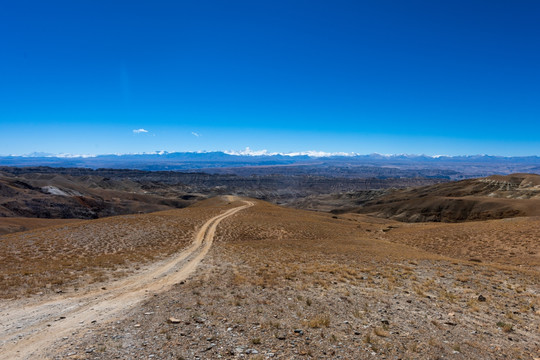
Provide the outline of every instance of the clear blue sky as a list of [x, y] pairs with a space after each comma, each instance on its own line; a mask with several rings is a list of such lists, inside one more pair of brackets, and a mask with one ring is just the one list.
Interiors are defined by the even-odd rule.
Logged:
[[496, 1], [383, 1], [203, 1], [30, 1], [3, 1], [0, 17], [0, 154], [22, 154], [34, 152], [89, 154], [174, 151], [265, 149], [284, 152], [306, 150], [394, 153], [530, 155], [540, 153], [540, 1]]

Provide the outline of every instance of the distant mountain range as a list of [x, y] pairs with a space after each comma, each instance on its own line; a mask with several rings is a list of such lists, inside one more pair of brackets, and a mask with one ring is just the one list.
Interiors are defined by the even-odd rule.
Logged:
[[[0, 166], [38, 166], [61, 167], [131, 169], [154, 171], [178, 171], [238, 174], [245, 175], [257, 175], [280, 174], [284, 175], [309, 174], [327, 176], [355, 177], [361, 173], [370, 172], [369, 168], [383, 168], [406, 171], [416, 170], [429, 170], [433, 173], [427, 175], [455, 178], [486, 176], [494, 174], [507, 174], [519, 172], [540, 173], [540, 156], [509, 157], [482, 155], [458, 156], [397, 155], [329, 153], [315, 152], [283, 153], [269, 153], [265, 151], [253, 151], [247, 149], [240, 152], [175, 152], [171, 153], [163, 151], [152, 153], [134, 154], [86, 155], [52, 154], [36, 153], [23, 156], [0, 156]], [[415, 176], [414, 172], [406, 174], [398, 173], [384, 174], [381, 176]], [[420, 176], [427, 176], [425, 171]]]

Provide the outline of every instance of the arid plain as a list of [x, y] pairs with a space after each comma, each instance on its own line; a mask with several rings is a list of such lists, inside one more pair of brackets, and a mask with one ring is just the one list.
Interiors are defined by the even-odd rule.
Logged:
[[[507, 218], [504, 211], [498, 219], [451, 223], [429, 222], [398, 222], [378, 211], [342, 211], [330, 213], [287, 208], [256, 199], [234, 196], [216, 196], [182, 209], [35, 225], [41, 227], [0, 236], [0, 282], [1, 296], [0, 359], [24, 358], [69, 359], [216, 359], [220, 358], [281, 359], [534, 359], [540, 357], [540, 220], [533, 213]], [[526, 197], [512, 200], [530, 203], [537, 201], [536, 184], [530, 184]], [[499, 195], [491, 192], [482, 196], [491, 201]], [[416, 207], [418, 200], [409, 200]]]

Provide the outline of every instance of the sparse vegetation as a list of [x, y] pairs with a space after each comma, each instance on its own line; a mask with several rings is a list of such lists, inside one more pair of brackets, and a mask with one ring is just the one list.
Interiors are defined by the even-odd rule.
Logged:
[[[256, 207], [226, 219], [218, 226], [213, 246], [193, 277], [169, 291], [150, 298], [130, 313], [131, 318], [112, 323], [99, 324], [89, 333], [81, 333], [55, 347], [58, 354], [69, 354], [74, 348], [85, 349], [107, 336], [103, 352], [94, 351], [92, 356], [104, 358], [128, 357], [134, 346], [144, 358], [159, 351], [187, 358], [233, 357], [242, 354], [250, 358], [266, 358], [271, 351], [277, 358], [295, 356], [319, 358], [358, 358], [373, 353], [390, 358], [419, 358], [423, 354], [436, 353], [446, 358], [458, 351], [460, 356], [526, 358], [535, 343], [540, 343], [537, 321], [540, 304], [535, 294], [540, 287], [538, 272], [530, 267], [515, 267], [512, 261], [504, 263], [502, 255], [492, 256], [498, 249], [500, 241], [491, 246], [478, 236], [466, 248], [481, 248], [486, 255], [480, 262], [470, 262], [468, 253], [454, 258], [441, 256], [453, 235], [459, 244], [473, 227], [464, 226], [465, 235], [451, 224], [413, 224], [382, 232], [377, 230], [388, 227], [384, 220], [369, 218], [361, 215], [334, 219], [328, 214], [298, 211], [258, 202]], [[195, 227], [221, 208], [211, 206], [208, 211], [202, 203], [199, 207], [174, 212], [183, 226]], [[500, 230], [497, 239], [516, 231], [532, 242], [532, 233], [520, 224], [526, 220], [514, 219], [505, 234], [499, 221], [488, 224]], [[109, 278], [114, 271], [136, 263], [144, 269], [144, 261], [134, 257], [122, 264], [90, 270], [92, 274]], [[173, 315], [181, 320], [180, 326], [163, 321]], [[418, 248], [404, 244], [414, 241], [414, 234], [418, 234]], [[65, 267], [76, 266], [76, 259], [67, 258]], [[430, 251], [426, 251], [428, 232], [432, 237]], [[154, 217], [152, 226], [159, 227], [160, 217]], [[52, 276], [48, 292], [53, 292], [55, 287]], [[65, 277], [62, 288], [74, 283]], [[28, 269], [25, 277], [32, 280], [34, 273]], [[445, 235], [445, 241], [432, 240]], [[132, 239], [128, 234], [117, 239]], [[369, 227], [374, 231], [368, 232], [360, 229]], [[478, 301], [480, 293], [487, 301]], [[5, 274], [1, 274], [0, 281], [5, 281]]]

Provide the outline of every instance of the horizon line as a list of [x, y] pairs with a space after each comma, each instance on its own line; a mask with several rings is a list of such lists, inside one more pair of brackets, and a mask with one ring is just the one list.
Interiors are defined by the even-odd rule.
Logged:
[[354, 152], [329, 152], [313, 150], [284, 152], [270, 152], [266, 149], [260, 150], [251, 150], [248, 146], [243, 150], [204, 150], [182, 151], [172, 151], [158, 150], [151, 152], [121, 153], [83, 154], [35, 152], [24, 154], [7, 154], [9, 155], [0, 154], [0, 157], [40, 158], [95, 158], [105, 156], [130, 156], [155, 155], [159, 156], [175, 154], [205, 154], [220, 153], [232, 156], [238, 156], [265, 157], [278, 156], [297, 157], [306, 156], [312, 158], [347, 157], [354, 157], [377, 156], [385, 158], [402, 157], [426, 157], [434, 159], [443, 158], [476, 157], [522, 158], [523, 157], [540, 157], [536, 154], [522, 155], [497, 155], [484, 153], [455, 155], [439, 154], [431, 155], [425, 154], [405, 153], [383, 154], [375, 152], [365, 154]]

